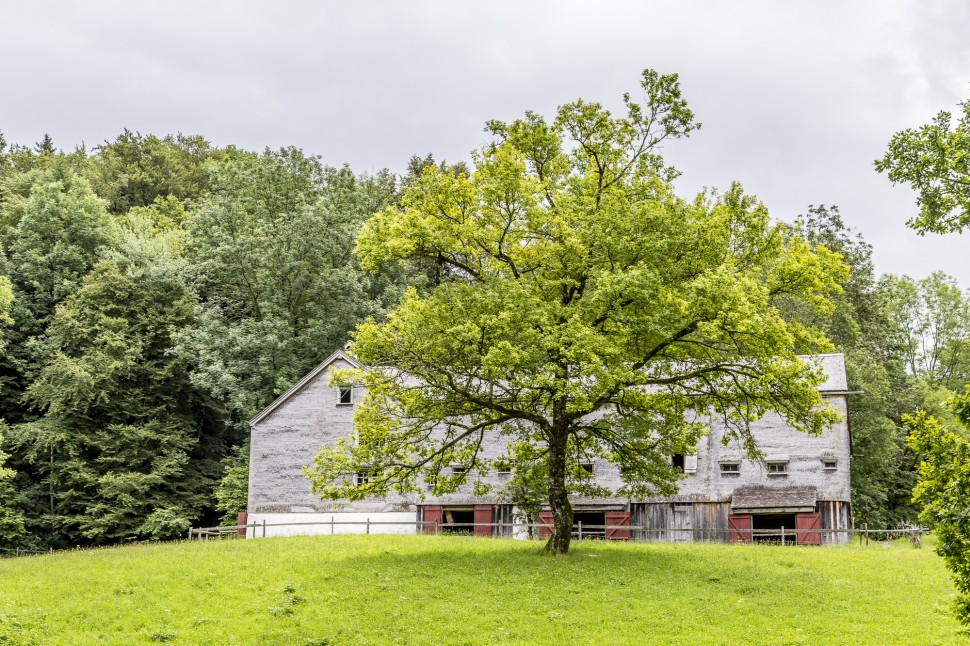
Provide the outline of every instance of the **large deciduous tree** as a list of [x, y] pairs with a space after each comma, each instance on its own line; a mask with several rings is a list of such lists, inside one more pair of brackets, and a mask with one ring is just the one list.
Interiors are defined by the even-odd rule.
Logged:
[[970, 225], [970, 101], [960, 103], [962, 111], [954, 124], [954, 117], [950, 112], [942, 111], [929, 123], [916, 129], [911, 128], [898, 132], [892, 137], [885, 155], [874, 163], [878, 172], [886, 172], [892, 183], [909, 183], [918, 195], [919, 215], [906, 223], [922, 234], [927, 232], [942, 233], [961, 231]]
[[[697, 126], [674, 76], [643, 72], [642, 103], [624, 96], [625, 115], [616, 116], [599, 104], [578, 100], [561, 107], [552, 123], [533, 113], [511, 123], [491, 122], [486, 126], [494, 141], [476, 154], [470, 176], [429, 167], [404, 192], [400, 205], [377, 214], [362, 230], [356, 246], [365, 269], [392, 260], [408, 263], [433, 261], [449, 268], [449, 278], [425, 296], [411, 290], [383, 324], [370, 320], [356, 329], [354, 353], [367, 369], [338, 378], [360, 380], [368, 391], [355, 416], [355, 437], [323, 449], [310, 472], [315, 490], [324, 497], [364, 498], [394, 488], [403, 492], [424, 490], [423, 480], [432, 483], [435, 494], [455, 489], [467, 476], [443, 476], [442, 467], [459, 462], [472, 473], [492, 467], [479, 450], [488, 435], [499, 433], [508, 439], [513, 468], [543, 473], [555, 526], [545, 550], [559, 555], [568, 551], [573, 519], [569, 493], [596, 490], [579, 464], [600, 457], [620, 465], [626, 495], [673, 494], [678, 476], [668, 456], [693, 451], [699, 437], [714, 419], [726, 426], [728, 439], [757, 454], [749, 424], [772, 409], [797, 429], [817, 434], [838, 418], [816, 392], [821, 374], [796, 356], [794, 346], [826, 347], [826, 340], [815, 328], [784, 319], [778, 303], [796, 298], [825, 313], [846, 271], [836, 255], [792, 235], [738, 186], [685, 201], [674, 194], [670, 183], [677, 173], [657, 154], [661, 143], [689, 135]], [[372, 473], [369, 483], [355, 487], [352, 474], [365, 466]]]

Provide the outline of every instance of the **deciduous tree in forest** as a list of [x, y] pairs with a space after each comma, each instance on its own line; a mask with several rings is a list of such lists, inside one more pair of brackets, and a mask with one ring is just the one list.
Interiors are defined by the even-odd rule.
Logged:
[[24, 420], [25, 413], [19, 399], [27, 385], [46, 356], [44, 332], [54, 315], [56, 306], [76, 290], [97, 259], [107, 241], [108, 216], [103, 203], [92, 190], [89, 184], [61, 159], [46, 170], [34, 170], [24, 174], [30, 177], [25, 199], [16, 203], [18, 213], [15, 226], [6, 232], [7, 270], [12, 283], [15, 299], [11, 314], [15, 321], [9, 331], [6, 351], [0, 359], [0, 385], [6, 392], [0, 400], [0, 416], [12, 424]]
[[154, 223], [143, 217], [132, 222], [127, 235], [113, 241], [113, 250], [87, 274], [76, 293], [64, 300], [47, 330], [50, 356], [27, 391], [27, 400], [44, 414], [37, 421], [11, 426], [13, 445], [32, 468], [33, 484], [24, 494], [44, 506], [33, 520], [55, 544], [100, 543], [134, 537], [167, 538], [178, 536], [213, 503], [212, 496], [227, 442], [217, 408], [189, 379], [187, 363], [172, 352], [174, 332], [191, 324], [195, 303], [185, 283], [174, 248], [182, 243], [154, 230]]
[[215, 149], [201, 136], [178, 135], [161, 137], [126, 130], [113, 141], [106, 142], [95, 149], [96, 154], [90, 161], [88, 175], [97, 193], [107, 201], [111, 213], [124, 213], [132, 208], [148, 206], [157, 199], [169, 196], [184, 202], [197, 199], [207, 190], [209, 173], [208, 161], [224, 157], [226, 152]]
[[[213, 171], [211, 192], [188, 217], [186, 225], [192, 237], [188, 250], [190, 280], [201, 301], [197, 324], [180, 332], [180, 352], [195, 368], [194, 381], [227, 404], [237, 422], [243, 422], [296, 381], [325, 354], [343, 343], [348, 330], [372, 310], [363, 274], [352, 259], [353, 239], [364, 215], [333, 209], [323, 196], [327, 191], [327, 173], [317, 160], [291, 148], [256, 156], [245, 156], [222, 163]], [[350, 196], [327, 196], [346, 204]]]
[[928, 232], [944, 233], [961, 231], [970, 225], [970, 101], [961, 102], [962, 115], [957, 115], [956, 123], [951, 112], [941, 111], [930, 123], [915, 129], [911, 128], [898, 132], [892, 137], [885, 155], [874, 163], [878, 172], [886, 172], [892, 183], [909, 183], [917, 193], [917, 203], [920, 208], [919, 215], [906, 223], [921, 234]]
[[[389, 490], [420, 492], [431, 481], [435, 495], [456, 488], [468, 475], [444, 476], [443, 467], [456, 463], [471, 473], [493, 467], [479, 452], [486, 434], [501, 433], [511, 444], [537, 447], [555, 527], [545, 549], [554, 555], [568, 552], [573, 522], [569, 493], [589, 489], [582, 462], [601, 457], [621, 466], [625, 495], [671, 495], [679, 477], [668, 456], [691, 452], [712, 418], [726, 425], [729, 439], [756, 454], [750, 423], [772, 409], [799, 430], [817, 434], [838, 418], [815, 390], [822, 376], [796, 356], [795, 347], [830, 347], [816, 328], [785, 320], [779, 304], [795, 296], [824, 313], [847, 268], [822, 245], [816, 249], [769, 218], [766, 208], [738, 187], [686, 201], [675, 196], [670, 183], [677, 173], [658, 154], [660, 144], [687, 135], [698, 127], [681, 94], [677, 78], [644, 70], [641, 103], [624, 96], [625, 115], [616, 117], [599, 104], [579, 100], [561, 107], [552, 123], [533, 113], [511, 123], [489, 122], [493, 142], [475, 155], [469, 177], [429, 168], [405, 191], [400, 204], [376, 215], [362, 230], [356, 246], [365, 269], [392, 260], [409, 263], [431, 260], [449, 268], [451, 278], [424, 296], [411, 289], [385, 323], [369, 321], [356, 329], [354, 353], [367, 369], [338, 378], [362, 382], [368, 391], [355, 416], [355, 436], [321, 451], [311, 471], [314, 490], [325, 497], [365, 498]], [[366, 466], [371, 481], [356, 487], [352, 475]]]

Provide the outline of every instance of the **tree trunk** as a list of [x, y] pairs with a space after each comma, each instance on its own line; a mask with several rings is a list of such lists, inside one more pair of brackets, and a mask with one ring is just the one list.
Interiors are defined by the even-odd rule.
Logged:
[[569, 436], [565, 433], [558, 433], [554, 433], [550, 441], [548, 456], [549, 498], [550, 508], [553, 515], [554, 524], [552, 533], [543, 549], [543, 553], [558, 555], [568, 554], [571, 539], [573, 520], [573, 511], [568, 499], [565, 481], [566, 475], [566, 441]]

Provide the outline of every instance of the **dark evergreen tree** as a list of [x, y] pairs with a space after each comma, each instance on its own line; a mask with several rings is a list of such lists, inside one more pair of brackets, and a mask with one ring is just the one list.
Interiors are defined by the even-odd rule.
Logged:
[[34, 150], [39, 154], [54, 154], [56, 150], [54, 146], [53, 141], [49, 134], [45, 133], [41, 141], [35, 143]]

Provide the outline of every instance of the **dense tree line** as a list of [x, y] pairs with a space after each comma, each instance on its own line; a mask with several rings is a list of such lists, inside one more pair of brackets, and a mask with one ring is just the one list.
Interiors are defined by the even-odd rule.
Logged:
[[[468, 169], [413, 157], [405, 174], [358, 175], [346, 167], [331, 167], [295, 148], [257, 152], [215, 147], [200, 136], [153, 136], [128, 131], [92, 150], [60, 151], [47, 135], [34, 146], [8, 146], [0, 134], [0, 477], [0, 546], [53, 547], [181, 536], [190, 525], [232, 518], [245, 501], [247, 420], [347, 339], [351, 330], [368, 317], [380, 320], [410, 287], [423, 288], [446, 281], [453, 268], [432, 258], [361, 268], [353, 252], [358, 232], [369, 217], [413, 193], [427, 167], [436, 166], [435, 176], [468, 179]], [[939, 273], [921, 280], [874, 274], [871, 246], [844, 224], [836, 208], [811, 208], [789, 232], [840, 253], [851, 270], [832, 315], [820, 319], [802, 302], [787, 303], [787, 317], [821, 327], [848, 361], [851, 395], [854, 501], [857, 521], [883, 526], [916, 517], [910, 502], [916, 457], [905, 441], [904, 414], [921, 409], [946, 417], [945, 400], [970, 378], [968, 299], [951, 278]]]
[[[347, 338], [349, 331], [366, 316], [380, 317], [406, 286], [427, 283], [422, 272], [362, 272], [352, 254], [357, 230], [370, 215], [395, 200], [402, 180], [387, 172], [361, 177], [347, 168], [332, 168], [294, 148], [259, 153], [212, 146], [200, 136], [144, 136], [127, 131], [91, 151], [59, 152], [47, 136], [33, 148], [0, 146], [0, 420], [0, 546], [52, 547], [180, 536], [191, 524], [216, 522], [220, 513], [231, 519], [245, 501], [247, 420]], [[415, 173], [432, 161], [415, 159]]]

